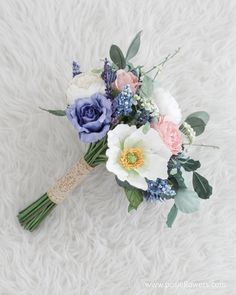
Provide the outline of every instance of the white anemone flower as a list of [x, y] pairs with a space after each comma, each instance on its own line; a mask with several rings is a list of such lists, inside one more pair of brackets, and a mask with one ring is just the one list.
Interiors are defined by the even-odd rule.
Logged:
[[71, 81], [67, 90], [66, 97], [67, 95], [67, 102], [69, 105], [73, 104], [76, 99], [81, 98], [89, 97], [95, 93], [99, 93], [104, 94], [105, 92], [105, 84], [101, 77], [98, 75], [94, 73], [88, 72], [90, 73], [83, 73], [75, 76]]
[[166, 116], [167, 119], [171, 121], [177, 125], [181, 122], [182, 115], [178, 104], [174, 97], [167, 91], [162, 88], [156, 87], [154, 90], [154, 100], [158, 107], [161, 115]]
[[108, 158], [106, 165], [107, 169], [118, 177], [122, 181], [126, 181], [133, 186], [147, 191], [147, 185], [146, 178], [150, 180], [155, 180], [158, 178], [167, 179], [167, 165], [168, 161], [171, 156], [171, 152], [170, 151], [163, 142], [159, 135], [155, 130], [151, 128], [146, 132], [143, 131], [143, 127], [137, 128], [134, 126], [129, 126], [125, 124], [120, 124], [108, 132], [108, 148], [106, 154]]

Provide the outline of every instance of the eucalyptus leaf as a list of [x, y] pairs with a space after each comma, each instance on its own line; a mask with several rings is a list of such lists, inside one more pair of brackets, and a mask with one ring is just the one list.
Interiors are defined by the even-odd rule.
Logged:
[[208, 113], [204, 111], [199, 111], [195, 112], [189, 115], [188, 118], [195, 117], [200, 119], [206, 124], [208, 123], [209, 119], [210, 118]]
[[133, 209], [134, 208], [136, 211], [138, 207], [142, 202], [143, 200], [143, 192], [141, 190], [134, 188], [130, 189], [128, 188], [124, 188], [127, 198], [129, 202]]
[[196, 161], [192, 159], [188, 158], [186, 159], [182, 158], [178, 158], [178, 160], [180, 164], [184, 169], [185, 171], [189, 172], [197, 170], [201, 165], [199, 161]]
[[120, 69], [124, 69], [126, 66], [126, 62], [123, 54], [121, 50], [118, 46], [113, 44], [110, 49], [110, 57], [114, 64]]
[[139, 31], [134, 38], [131, 43], [127, 51], [126, 56], [126, 61], [129, 61], [131, 59], [137, 54], [140, 47], [140, 39], [142, 31]]
[[175, 204], [174, 204], [168, 214], [166, 223], [169, 228], [171, 228], [173, 224], [174, 220], [175, 221], [178, 211], [178, 209]]
[[193, 182], [193, 187], [196, 193], [198, 194], [199, 198], [206, 199], [208, 199], [212, 194], [212, 187], [209, 183], [208, 180], [198, 173], [197, 172], [193, 172], [193, 176], [192, 180]]
[[49, 112], [51, 114], [58, 116], [66, 116], [66, 111], [64, 110], [50, 110], [39, 107], [41, 110]]
[[[204, 132], [206, 125], [207, 124], [209, 120], [209, 116], [207, 112], [201, 111], [197, 112], [195, 112], [191, 114], [186, 118], [185, 122], [189, 124], [193, 129], [195, 132], [196, 136], [198, 136]], [[181, 130], [181, 125], [180, 128]]]
[[182, 172], [179, 170], [177, 170], [177, 173], [173, 175], [170, 175], [168, 179], [173, 183], [173, 188], [176, 190], [180, 188], [186, 188], [186, 185], [184, 179], [182, 175]]
[[151, 126], [150, 128], [150, 123], [148, 122], [143, 126], [142, 130], [144, 134], [148, 134], [146, 133], [150, 130]]
[[200, 119], [195, 117], [191, 117], [191, 118], [185, 120], [185, 122], [189, 124], [195, 132], [196, 136], [198, 136], [202, 134], [204, 132], [206, 124], [205, 126], [205, 123]]
[[153, 90], [153, 81], [149, 76], [145, 75], [143, 79], [141, 89], [140, 89], [142, 94], [144, 94], [142, 95], [148, 98], [152, 96]]
[[185, 188], [180, 188], [177, 192], [177, 193], [174, 199], [175, 200], [175, 204], [180, 211], [184, 213], [191, 213], [196, 211], [199, 210], [200, 204], [200, 200], [196, 192]]

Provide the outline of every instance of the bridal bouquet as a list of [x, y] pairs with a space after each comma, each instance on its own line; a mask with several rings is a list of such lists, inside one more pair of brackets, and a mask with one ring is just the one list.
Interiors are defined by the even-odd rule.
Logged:
[[[189, 155], [186, 146], [193, 145], [195, 137], [203, 133], [209, 118], [208, 114], [203, 111], [194, 112], [182, 120], [181, 111], [174, 97], [156, 83], [156, 78], [168, 60], [174, 57], [180, 49], [173, 54], [168, 55], [162, 62], [146, 71], [140, 65], [136, 66], [130, 61], [139, 51], [141, 32], [139, 32], [132, 41], [125, 55], [117, 45], [111, 45], [110, 50], [110, 59], [105, 58], [103, 68], [93, 70], [88, 73], [81, 73], [79, 63], [73, 62], [73, 78], [67, 90], [67, 106], [65, 110], [45, 110], [54, 115], [66, 116], [78, 134], [79, 140], [88, 144], [87, 152], [73, 167], [37, 200], [19, 213], [18, 218], [22, 226], [26, 229], [32, 231], [37, 228], [49, 213], [70, 194], [95, 167], [101, 164], [105, 164], [107, 170], [114, 174], [117, 184], [123, 188], [128, 201], [128, 211], [136, 210], [143, 201], [154, 202], [170, 200], [173, 204], [167, 217], [167, 226], [171, 227], [179, 211], [185, 213], [192, 213], [199, 209], [200, 199], [208, 199], [212, 193], [212, 188], [206, 179], [196, 171], [200, 166], [200, 162], [192, 159]], [[186, 172], [192, 173], [192, 187], [187, 187], [184, 177]]]

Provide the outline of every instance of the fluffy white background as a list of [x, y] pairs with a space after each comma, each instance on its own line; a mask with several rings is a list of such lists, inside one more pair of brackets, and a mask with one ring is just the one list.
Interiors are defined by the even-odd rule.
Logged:
[[[0, 232], [0, 295], [57, 295], [164, 294], [235, 294], [234, 283], [236, 273], [235, 187], [236, 87], [236, 0], [182, 0], [178, 1], [154, 0], [104, 1], [54, 0], [0, 0], [0, 167], [1, 171]], [[169, 53], [182, 46], [181, 53], [169, 63], [159, 78], [160, 84], [170, 90], [182, 107], [184, 116], [195, 110], [206, 110], [212, 115], [206, 133], [197, 139], [198, 143], [220, 145], [220, 150], [202, 149], [196, 148], [192, 150], [193, 157], [199, 158], [202, 163], [201, 173], [208, 177], [214, 188], [214, 194], [210, 200], [202, 203], [200, 212], [190, 215], [179, 214], [173, 228], [169, 230], [165, 224], [166, 217], [172, 202], [153, 204], [143, 203], [137, 212], [127, 214], [127, 201], [121, 189], [116, 186], [113, 176], [101, 167], [74, 192], [71, 198], [56, 209], [38, 231], [32, 233], [22, 230], [16, 219], [16, 213], [40, 195], [80, 157], [85, 150], [67, 119], [55, 117], [39, 110], [38, 106], [62, 109], [65, 105], [65, 91], [71, 76], [71, 63], [73, 59], [79, 60], [84, 71], [100, 65], [99, 59], [108, 55], [109, 46], [114, 42], [125, 50], [133, 36], [140, 28], [144, 31], [141, 50], [135, 61], [148, 67], [159, 62]], [[190, 283], [219, 281], [225, 283], [225, 288], [155, 288], [155, 282], [179, 283], [185, 281]]]

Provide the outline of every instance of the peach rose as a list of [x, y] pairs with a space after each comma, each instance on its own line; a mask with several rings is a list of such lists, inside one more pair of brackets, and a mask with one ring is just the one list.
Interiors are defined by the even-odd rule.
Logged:
[[118, 70], [116, 74], [117, 74], [116, 80], [112, 83], [112, 87], [113, 89], [121, 92], [123, 89], [125, 85], [129, 84], [130, 87], [133, 93], [137, 93], [136, 92], [138, 88], [138, 78], [131, 72], [126, 72], [125, 70], [119, 69], [121, 70]]
[[179, 130], [177, 125], [171, 121], [170, 121], [164, 117], [166, 116], [161, 116], [158, 122], [153, 124], [151, 124], [151, 127], [155, 129], [159, 134], [163, 141], [170, 150], [174, 155], [178, 154], [181, 150], [182, 149], [181, 146], [182, 142], [181, 138], [181, 134]]

